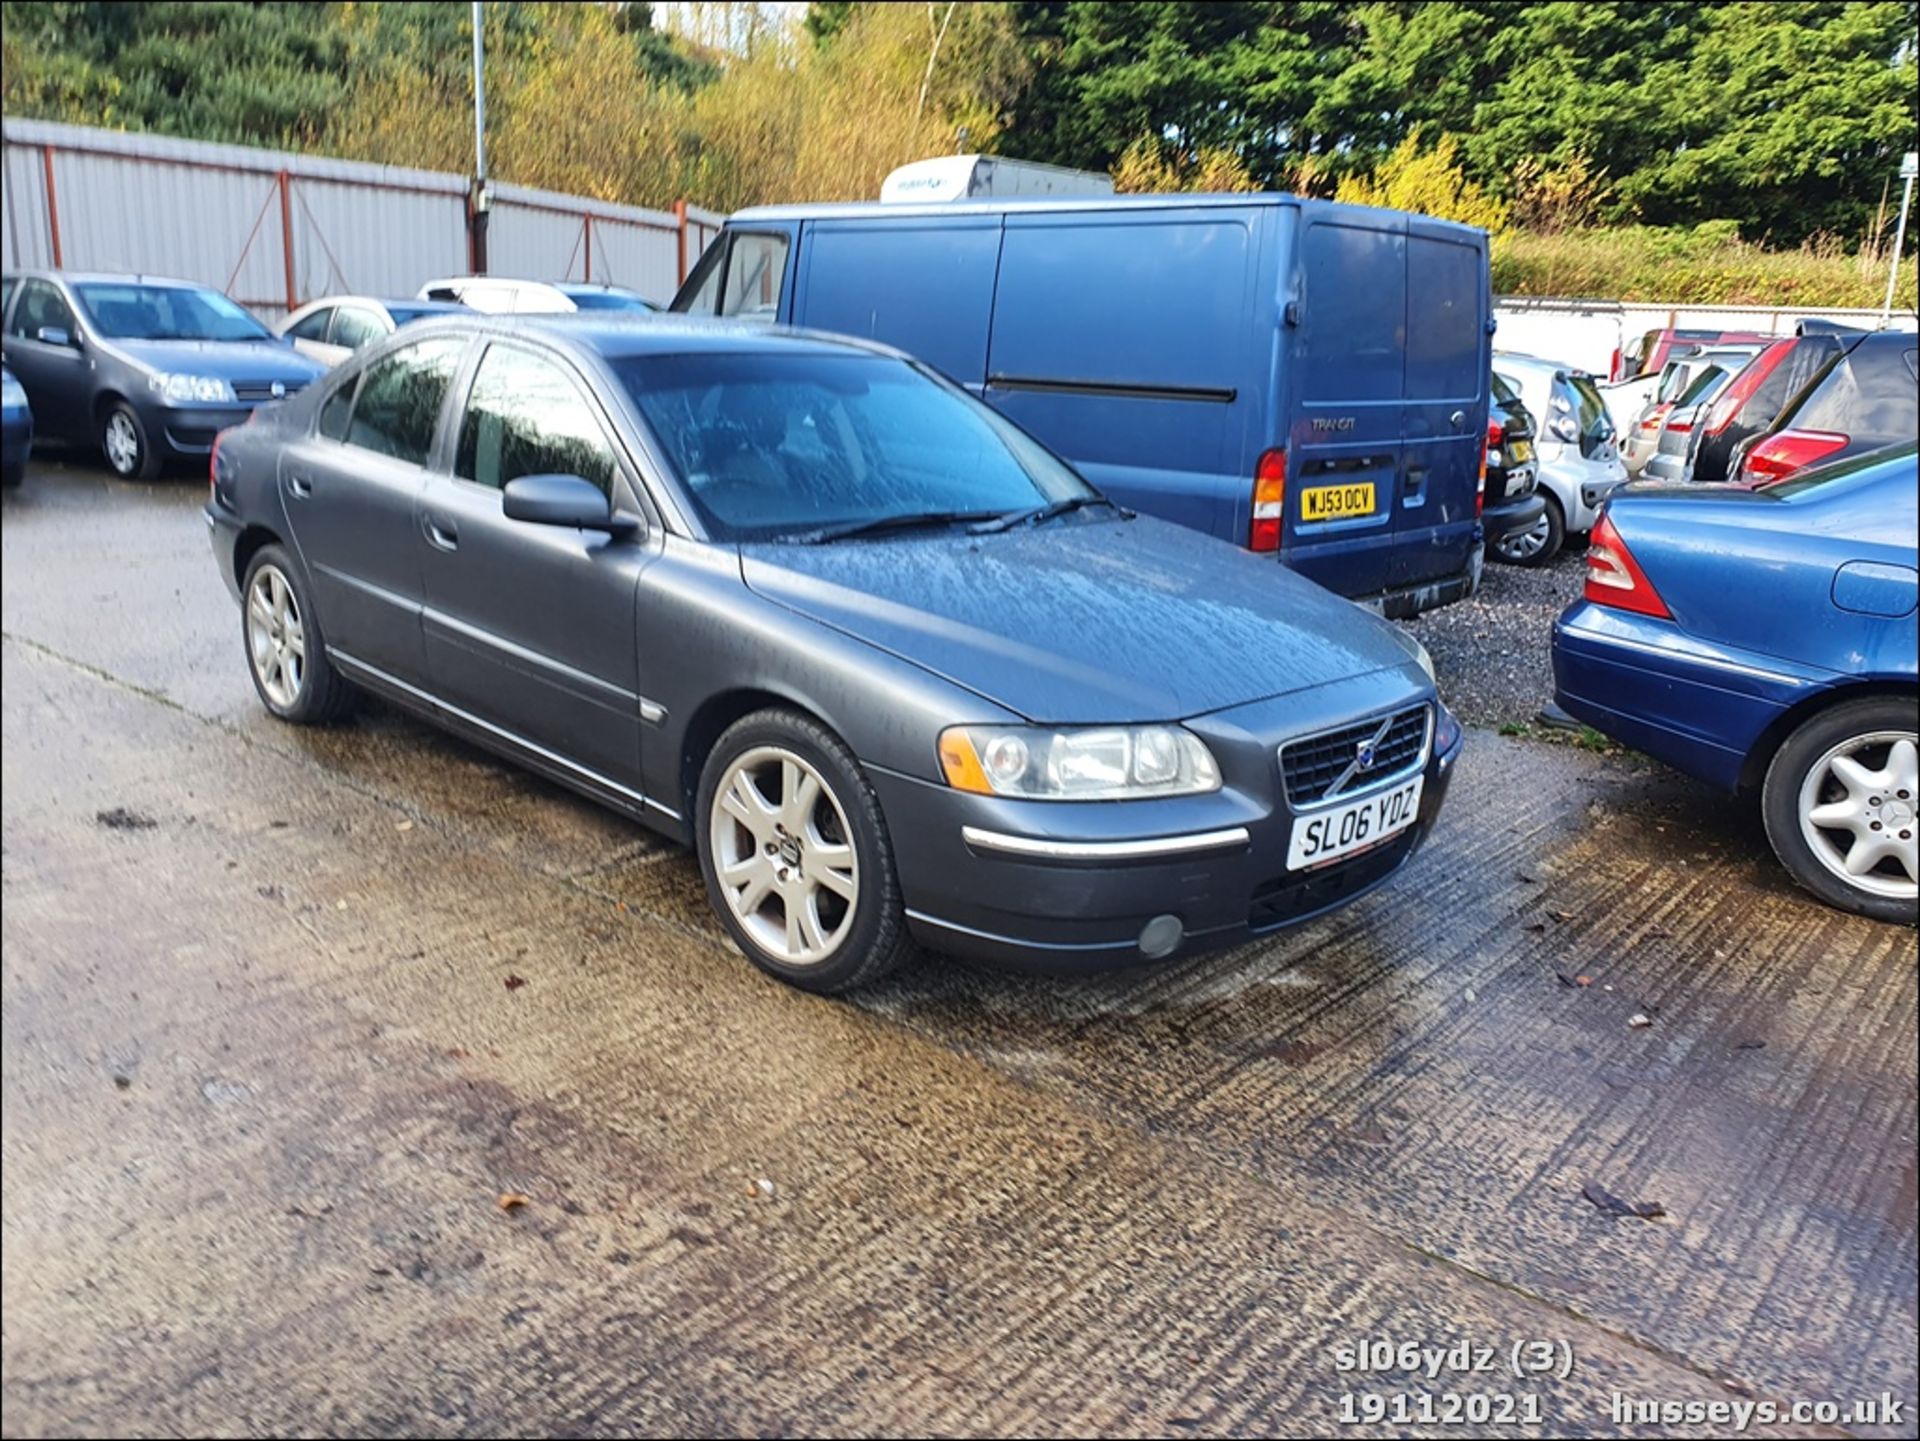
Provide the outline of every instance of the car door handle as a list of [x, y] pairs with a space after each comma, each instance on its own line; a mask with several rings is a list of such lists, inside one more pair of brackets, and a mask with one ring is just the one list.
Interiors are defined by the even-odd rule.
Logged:
[[305, 476], [289, 474], [288, 479], [288, 489], [293, 497], [299, 499], [306, 499], [311, 497], [313, 488], [311, 479]]
[[440, 517], [424, 516], [423, 527], [427, 540], [436, 548], [449, 552], [457, 550], [458, 544], [457, 527]]

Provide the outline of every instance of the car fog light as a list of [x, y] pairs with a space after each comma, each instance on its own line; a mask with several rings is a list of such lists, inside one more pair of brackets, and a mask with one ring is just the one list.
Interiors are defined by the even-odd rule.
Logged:
[[1138, 940], [1138, 947], [1142, 955], [1149, 959], [1157, 959], [1169, 955], [1177, 948], [1184, 936], [1184, 927], [1179, 917], [1171, 914], [1163, 914], [1151, 920], [1143, 927]]

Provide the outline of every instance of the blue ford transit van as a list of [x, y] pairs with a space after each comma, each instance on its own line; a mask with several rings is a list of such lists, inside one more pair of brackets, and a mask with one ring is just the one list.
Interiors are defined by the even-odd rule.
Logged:
[[1403, 616], [1471, 594], [1479, 582], [1483, 539], [1477, 515], [1487, 422], [1492, 324], [1487, 239], [1483, 230], [1401, 212], [1266, 194], [783, 206], [750, 209], [731, 216], [672, 302], [681, 313], [746, 316], [880, 340], [913, 354], [987, 400], [1050, 445], [1117, 501], [1276, 557], [1336, 592]]

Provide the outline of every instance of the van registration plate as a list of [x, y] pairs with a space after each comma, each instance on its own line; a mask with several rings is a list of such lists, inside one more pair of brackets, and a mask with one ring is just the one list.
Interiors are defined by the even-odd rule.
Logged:
[[1369, 515], [1375, 511], [1376, 486], [1373, 482], [1304, 488], [1300, 495], [1302, 520], [1310, 522]]

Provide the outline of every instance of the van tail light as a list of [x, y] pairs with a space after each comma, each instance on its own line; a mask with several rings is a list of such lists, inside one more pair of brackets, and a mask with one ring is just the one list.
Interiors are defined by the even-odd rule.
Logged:
[[1749, 486], [1765, 485], [1782, 479], [1825, 458], [1849, 443], [1849, 437], [1843, 434], [1808, 430], [1786, 429], [1763, 438], [1747, 452], [1741, 468], [1740, 482]]
[[1623, 380], [1622, 367], [1623, 356], [1620, 347], [1616, 346], [1612, 351], [1609, 367], [1609, 379], [1613, 384]]
[[1262, 453], [1257, 462], [1253, 493], [1252, 517], [1248, 545], [1254, 552], [1276, 552], [1281, 548], [1286, 478], [1286, 451], [1282, 448], [1273, 448]]
[[1583, 596], [1589, 601], [1657, 618], [1670, 618], [1670, 612], [1622, 540], [1609, 515], [1603, 514], [1591, 532], [1586, 558], [1587, 571]]
[[1485, 491], [1490, 461], [1490, 451], [1500, 443], [1503, 436], [1503, 429], [1499, 421], [1490, 417], [1479, 460], [1475, 504], [1475, 513], [1477, 518], [1484, 513]]
[[1717, 436], [1730, 424], [1739, 410], [1786, 357], [1796, 342], [1789, 338], [1776, 341], [1756, 356], [1742, 369], [1714, 403], [1707, 415], [1703, 428], [1708, 435]]

